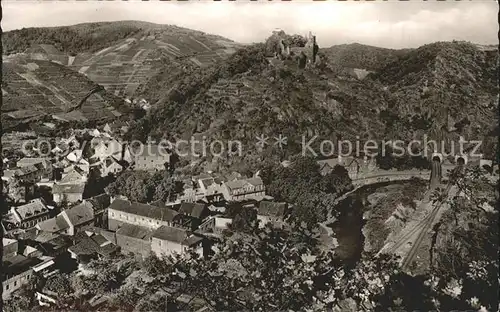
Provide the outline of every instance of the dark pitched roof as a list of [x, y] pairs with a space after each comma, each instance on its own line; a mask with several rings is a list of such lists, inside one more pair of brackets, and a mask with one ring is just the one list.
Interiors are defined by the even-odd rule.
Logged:
[[110, 195], [106, 194], [101, 194], [87, 199], [85, 200], [89, 202], [92, 204], [93, 208], [95, 211], [102, 210], [110, 206], [111, 202], [111, 198]]
[[206, 206], [205, 204], [197, 203], [193, 203], [183, 202], [180, 207], [179, 209], [179, 213], [183, 214], [188, 215], [195, 218], [201, 218]]
[[151, 205], [132, 202], [127, 200], [119, 199], [115, 199], [111, 204], [109, 208], [115, 210], [137, 215], [150, 218], [169, 222], [173, 221], [178, 214], [176, 211], [169, 208], [163, 207], [159, 207]]
[[195, 244], [202, 240], [200, 237], [192, 235], [186, 230], [174, 227], [162, 226], [153, 232], [152, 237], [155, 238], [167, 241], [174, 242], [188, 246]]
[[286, 212], [287, 205], [286, 203], [282, 203], [266, 201], [261, 201], [259, 204], [258, 210], [258, 214], [260, 215], [267, 216], [280, 217], [284, 217], [284, 216]]
[[66, 213], [69, 219], [73, 226], [76, 226], [90, 221], [94, 219], [94, 212], [92, 206], [88, 203], [81, 203], [69, 209], [65, 210]]
[[152, 231], [147, 228], [130, 224], [122, 224], [120, 228], [116, 231], [117, 234], [125, 236], [132, 237], [144, 240], [148, 240], [151, 236]]
[[65, 216], [59, 215], [54, 219], [56, 219], [56, 223], [57, 227], [61, 230], [65, 229], [69, 227], [69, 225], [64, 217]]

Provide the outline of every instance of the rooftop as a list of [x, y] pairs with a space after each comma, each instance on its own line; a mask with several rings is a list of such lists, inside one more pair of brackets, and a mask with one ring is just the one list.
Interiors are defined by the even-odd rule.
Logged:
[[117, 247], [113, 244], [103, 244], [108, 241], [100, 235], [95, 235], [90, 237], [85, 237], [76, 244], [68, 248], [68, 251], [70, 251], [78, 256], [85, 255], [90, 255], [96, 253], [102, 255], [108, 255], [116, 251], [117, 251]]
[[106, 194], [102, 194], [95, 196], [85, 200], [86, 201], [92, 204], [94, 211], [102, 210], [110, 206], [110, 195]]
[[47, 158], [32, 158], [26, 157], [19, 160], [16, 165], [19, 167], [24, 167], [32, 165], [42, 164], [45, 166], [46, 166], [51, 163], [50, 162]]
[[54, 184], [53, 186], [52, 193], [55, 194], [69, 193], [76, 194], [81, 194], [83, 193], [85, 188], [85, 184], [83, 183], [80, 183], [76, 184]]
[[261, 178], [259, 177], [255, 177], [247, 179], [230, 181], [226, 183], [226, 186], [231, 189], [236, 189], [243, 188], [245, 185], [250, 184], [253, 186], [258, 186], [263, 185], [263, 182]]
[[21, 219], [22, 220], [30, 218], [39, 215], [47, 213], [49, 210], [42, 200], [39, 198], [32, 200], [28, 203], [24, 205], [16, 207], [14, 207], [15, 212], [18, 214]]
[[152, 231], [147, 228], [135, 225], [123, 223], [120, 227], [116, 232], [117, 234], [125, 236], [132, 237], [144, 240], [148, 240], [151, 236]]
[[154, 219], [159, 220], [170, 222], [178, 215], [178, 212], [169, 208], [163, 207], [159, 207], [151, 205], [131, 202], [127, 200], [119, 199], [115, 199], [111, 204], [109, 208], [115, 210], [137, 215]]
[[188, 231], [179, 228], [166, 226], [162, 226], [153, 232], [152, 237], [158, 239], [167, 241], [174, 242], [188, 246], [190, 246], [202, 240], [202, 238], [195, 236], [190, 235]]
[[68, 218], [73, 226], [77, 226], [85, 223], [90, 221], [94, 219], [94, 211], [91, 204], [86, 202], [82, 203], [63, 211], [65, 212], [68, 217]]
[[36, 166], [32, 165], [26, 165], [26, 166], [19, 168], [16, 170], [15, 175], [19, 176], [23, 176], [39, 171], [39, 170]]
[[8, 259], [3, 259], [2, 272], [2, 281], [6, 279], [21, 274], [44, 261], [40, 259], [35, 257], [26, 257], [17, 253], [15, 256], [7, 258]]
[[66, 222], [65, 224], [66, 226], [61, 227], [58, 223], [56, 218], [51, 218], [40, 222], [38, 222], [37, 226], [41, 231], [46, 232], [52, 233], [57, 232], [68, 227]]
[[183, 214], [188, 215], [195, 218], [201, 218], [204, 210], [206, 206], [205, 204], [195, 203], [191, 203], [183, 202], [180, 207], [179, 209], [179, 213]]
[[86, 178], [86, 176], [83, 172], [82, 170], [75, 166], [69, 166], [71, 167], [67, 167], [70, 171], [61, 179], [59, 183], [62, 184], [70, 184], [74, 182], [81, 181]]

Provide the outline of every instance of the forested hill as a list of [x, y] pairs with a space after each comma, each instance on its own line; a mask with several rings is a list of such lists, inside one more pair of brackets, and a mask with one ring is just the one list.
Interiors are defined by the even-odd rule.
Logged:
[[322, 49], [322, 52], [326, 54], [332, 63], [340, 66], [365, 69], [371, 71], [379, 70], [390, 63], [397, 61], [399, 57], [403, 56], [412, 50], [410, 49], [399, 49], [401, 50], [383, 48], [355, 43], [352, 44], [348, 44], [334, 45], [334, 46]]
[[[409, 140], [426, 134], [431, 138], [454, 142], [462, 135], [473, 140], [484, 140], [484, 152], [491, 157], [495, 149], [493, 136], [487, 138], [497, 123], [497, 53], [485, 50], [467, 42], [439, 42], [395, 54], [382, 62], [364, 79], [351, 74], [350, 68], [356, 67], [361, 68], [367, 64], [341, 64], [327, 53], [320, 51], [320, 64], [312, 68], [299, 69], [295, 60], [278, 60], [273, 58], [264, 44], [253, 45], [240, 50], [226, 60], [206, 69], [182, 67], [179, 71], [180, 80], [168, 89], [151, 88], [142, 94], [158, 104], [143, 120], [138, 121], [131, 133], [133, 137], [143, 139], [148, 136], [188, 137], [193, 134], [204, 135], [210, 138], [224, 138], [239, 139], [250, 144], [260, 134], [275, 136], [281, 133], [289, 137], [287, 150], [296, 152], [293, 141], [300, 143], [300, 135], [305, 134], [312, 137], [315, 133], [331, 139], [398, 139]], [[164, 74], [154, 77], [155, 86], [161, 86], [164, 81], [171, 82], [170, 70], [164, 70]], [[368, 55], [370, 48], [353, 45], [350, 49], [363, 48], [359, 55]]]
[[53, 27], [37, 27], [25, 28], [10, 31], [2, 33], [3, 54], [24, 53], [35, 44], [53, 45], [59, 51], [73, 55], [85, 52], [95, 52], [113, 45], [123, 39], [138, 36], [142, 36], [151, 34], [156, 30], [161, 30], [165, 32], [179, 32], [188, 31], [194, 36], [202, 36], [209, 37], [214, 40], [221, 39], [228, 40], [219, 36], [211, 35], [198, 31], [183, 28], [172, 25], [163, 25], [138, 21], [121, 21], [117, 22], [108, 22], [86, 23], [69, 26]]

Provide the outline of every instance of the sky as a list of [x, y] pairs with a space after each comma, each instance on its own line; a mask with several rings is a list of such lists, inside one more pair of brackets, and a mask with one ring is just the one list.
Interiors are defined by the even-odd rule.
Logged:
[[1, 23], [3, 31], [28, 27], [40, 27], [59, 26], [90, 22], [126, 20], [137, 20], [163, 24], [172, 24], [223, 36], [241, 43], [263, 42], [273, 30], [281, 29], [288, 33], [305, 35], [310, 31], [317, 36], [317, 40], [320, 47], [356, 42], [376, 46], [392, 48], [411, 48], [438, 41], [464, 40], [482, 44], [498, 44], [498, 3], [493, 0], [453, 1], [419, 1], [403, 2], [399, 1], [371, 2], [314, 2], [305, 0], [289, 2], [255, 2], [243, 1], [229, 2], [225, 1], [217, 2], [205, 0], [182, 2], [134, 1], [59, 1], [3, 0], [1, 4], [3, 9], [3, 17]]

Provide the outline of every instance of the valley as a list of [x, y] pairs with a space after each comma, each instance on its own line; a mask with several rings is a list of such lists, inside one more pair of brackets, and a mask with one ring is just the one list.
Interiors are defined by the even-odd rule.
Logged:
[[[320, 47], [315, 34], [296, 35], [275, 29], [264, 42], [242, 44], [220, 36], [186, 28], [135, 21], [119, 21], [40, 28], [24, 28], [3, 33], [4, 56], [2, 66], [3, 189], [6, 206], [2, 219], [9, 255], [2, 296], [9, 301], [9, 311], [52, 308], [74, 310], [175, 311], [303, 311], [389, 311], [476, 308], [473, 297], [489, 308], [494, 306], [490, 292], [495, 286], [488, 274], [498, 272], [496, 226], [498, 191], [498, 52], [495, 47], [463, 41], [434, 42], [410, 49], [390, 49], [354, 43]], [[24, 258], [42, 262], [18, 274], [13, 263]], [[215, 154], [213, 143], [237, 142], [243, 153], [228, 148]], [[460, 282], [463, 298], [448, 290]], [[404, 144], [402, 155], [396, 155], [397, 142]], [[309, 154], [303, 144], [314, 137]], [[32, 273], [37, 284], [20, 275]], [[366, 148], [368, 142], [376, 143], [371, 152]]]

